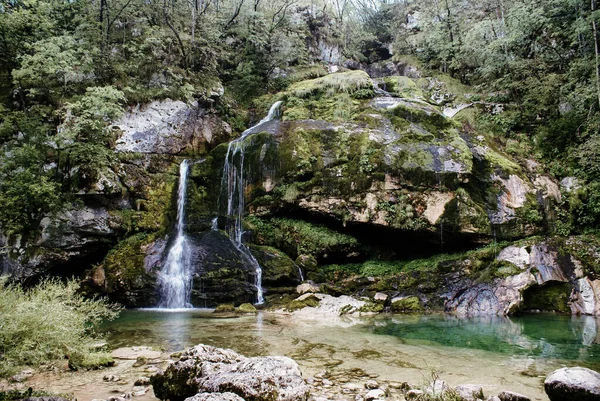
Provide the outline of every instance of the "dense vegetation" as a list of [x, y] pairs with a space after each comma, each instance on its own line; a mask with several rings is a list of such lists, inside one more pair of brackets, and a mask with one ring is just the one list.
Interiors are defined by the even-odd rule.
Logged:
[[109, 354], [98, 349], [97, 343], [102, 339], [94, 331], [104, 319], [114, 319], [118, 314], [119, 308], [104, 301], [86, 299], [78, 292], [79, 286], [74, 280], [64, 283], [54, 280], [46, 280], [30, 290], [25, 290], [14, 284], [0, 286], [0, 377], [12, 374], [20, 367], [26, 366], [35, 367], [45, 364], [59, 363], [67, 357], [70, 368], [74, 369], [106, 366], [113, 363]]
[[[391, 58], [390, 46], [397, 62], [411, 60], [433, 73], [444, 72], [488, 95], [474, 100], [503, 103], [505, 112], [480, 119], [479, 124], [521, 155], [536, 154], [558, 179], [573, 174], [589, 184], [566, 200], [558, 232], [565, 234], [591, 229], [600, 221], [600, 120], [597, 23], [599, 16], [595, 0], [458, 1], [450, 0], [394, 1], [204, 0], [159, 2], [135, 0], [68, 1], [54, 0], [1, 0], [0, 11], [0, 228], [5, 235], [29, 232], [44, 215], [56, 212], [74, 200], [70, 195], [87, 186], [116, 158], [109, 149], [115, 137], [108, 123], [122, 113], [124, 106], [157, 98], [204, 99], [222, 82], [228, 90], [218, 105], [221, 115], [237, 129], [245, 127], [244, 114], [252, 100], [267, 92], [281, 90], [299, 79], [322, 76], [324, 51], [318, 50], [321, 43], [339, 51], [327, 61], [356, 67], [356, 62], [371, 63]], [[291, 87], [291, 92], [310, 89]]]

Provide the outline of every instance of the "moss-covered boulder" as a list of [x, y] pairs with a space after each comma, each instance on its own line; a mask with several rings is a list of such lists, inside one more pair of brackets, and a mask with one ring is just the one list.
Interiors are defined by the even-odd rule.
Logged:
[[398, 297], [391, 300], [391, 311], [394, 312], [412, 313], [416, 312], [420, 312], [424, 310], [423, 306], [419, 297], [415, 296], [408, 296], [404, 297]]
[[245, 304], [241, 304], [236, 310], [237, 313], [246, 314], [252, 314], [257, 313], [257, 310], [255, 306], [249, 303], [243, 303]]
[[236, 310], [233, 304], [220, 304], [215, 308], [214, 313], [234, 313]]

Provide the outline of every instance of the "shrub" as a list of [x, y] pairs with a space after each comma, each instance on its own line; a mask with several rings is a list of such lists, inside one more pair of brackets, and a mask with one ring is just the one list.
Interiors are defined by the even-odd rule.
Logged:
[[73, 368], [95, 368], [112, 362], [106, 354], [96, 352], [93, 344], [102, 340], [94, 330], [105, 320], [111, 320], [118, 316], [121, 308], [102, 299], [86, 299], [79, 292], [79, 283], [74, 280], [63, 283], [56, 279], [48, 279], [26, 291], [18, 285], [0, 283], [0, 376], [7, 376], [14, 373], [20, 367], [26, 366], [37, 367], [43, 364], [50, 364], [66, 357], [73, 357], [68, 364]]

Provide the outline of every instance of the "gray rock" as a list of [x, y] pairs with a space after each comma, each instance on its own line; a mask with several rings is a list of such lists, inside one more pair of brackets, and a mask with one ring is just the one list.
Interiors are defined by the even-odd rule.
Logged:
[[517, 393], [509, 391], [504, 391], [498, 394], [498, 398], [502, 401], [530, 401], [532, 400], [528, 397], [524, 395]]
[[482, 386], [473, 384], [464, 384], [456, 387], [455, 389], [456, 393], [466, 401], [470, 401], [481, 400], [483, 399], [483, 391]]
[[374, 295], [374, 300], [377, 301], [384, 302], [388, 299], [388, 295], [384, 293], [379, 292]]
[[594, 371], [586, 368], [577, 367], [571, 368], [562, 368], [555, 371], [548, 375], [544, 382], [544, 386], [546, 393], [551, 401], [593, 401], [600, 400], [600, 373]]
[[179, 401], [199, 393], [205, 392], [209, 393], [232, 392], [249, 401], [299, 401], [308, 399], [309, 388], [302, 379], [298, 364], [288, 357], [261, 357], [247, 358], [228, 349], [221, 349], [204, 345], [198, 345], [185, 351], [178, 361], [170, 364], [164, 372], [160, 372], [150, 378], [156, 396], [161, 399], [168, 399], [172, 401]]
[[378, 400], [385, 399], [386, 395], [384, 390], [380, 389], [374, 389], [370, 391], [365, 395], [364, 399], [367, 401]]
[[425, 389], [425, 393], [434, 397], [441, 397], [449, 390], [449, 386], [448, 385], [444, 380], [436, 379]]
[[365, 388], [370, 389], [377, 389], [379, 388], [379, 384], [377, 381], [373, 380], [368, 380], [365, 384]]
[[155, 101], [143, 107], [138, 106], [128, 112], [119, 120], [112, 125], [119, 129], [122, 133], [115, 146], [116, 152], [131, 152], [161, 154], [178, 154], [189, 148], [199, 150], [206, 144], [216, 144], [216, 138], [228, 139], [231, 134], [231, 128], [217, 117], [200, 108], [197, 103], [188, 104], [181, 101], [175, 101], [169, 99], [162, 101]]
[[577, 178], [573, 177], [567, 177], [560, 181], [561, 190], [562, 189], [567, 193], [569, 193], [577, 190], [581, 188], [581, 183]]
[[496, 260], [501, 261], [506, 261], [511, 263], [521, 268], [521, 269], [525, 269], [529, 265], [530, 261], [530, 255], [525, 247], [509, 246], [500, 251], [500, 252], [496, 258]]
[[185, 401], [243, 401], [245, 400], [236, 394], [229, 392], [225, 392], [223, 393], [199, 393], [192, 397], [186, 398]]
[[296, 291], [298, 294], [313, 293], [318, 293], [320, 290], [320, 286], [313, 283], [308, 282], [299, 285], [296, 287]]

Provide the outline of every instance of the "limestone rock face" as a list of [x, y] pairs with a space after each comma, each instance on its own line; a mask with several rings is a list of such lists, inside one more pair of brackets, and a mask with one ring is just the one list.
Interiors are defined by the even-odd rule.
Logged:
[[195, 102], [190, 104], [180, 101], [173, 101], [168, 99], [163, 101], [156, 101], [142, 107], [138, 106], [128, 112], [119, 120], [112, 125], [119, 129], [122, 133], [115, 146], [116, 152], [133, 152], [159, 154], [178, 154], [185, 150], [201, 150], [206, 147], [223, 141], [231, 135], [231, 128], [212, 114], [208, 113]]
[[562, 368], [555, 371], [548, 375], [544, 382], [544, 387], [550, 401], [593, 401], [600, 400], [600, 373], [594, 371], [586, 368], [577, 367], [571, 368]]
[[[166, 370], [151, 377], [151, 382], [157, 397], [164, 400], [180, 401], [200, 393], [207, 393], [214, 394], [218, 397], [234, 397], [226, 394], [231, 392], [247, 401], [302, 401], [307, 399], [309, 390], [308, 386], [303, 381], [298, 365], [292, 359], [285, 357], [259, 357], [247, 358], [227, 349], [221, 349], [204, 345], [198, 345], [184, 352], [179, 360], [169, 365]], [[203, 400], [207, 395], [201, 395], [199, 399]]]
[[101, 253], [107, 249], [107, 243], [114, 239], [118, 233], [119, 221], [109, 213], [106, 207], [100, 206], [78, 206], [66, 210], [53, 217], [45, 217], [40, 223], [40, 235], [36, 238], [25, 241], [18, 240], [9, 242], [7, 238], [4, 238], [6, 249], [10, 252], [5, 256], [4, 263], [5, 273], [13, 277], [23, 279], [43, 274], [54, 267], [77, 262], [85, 263], [88, 258], [95, 259], [94, 255], [98, 252]]

